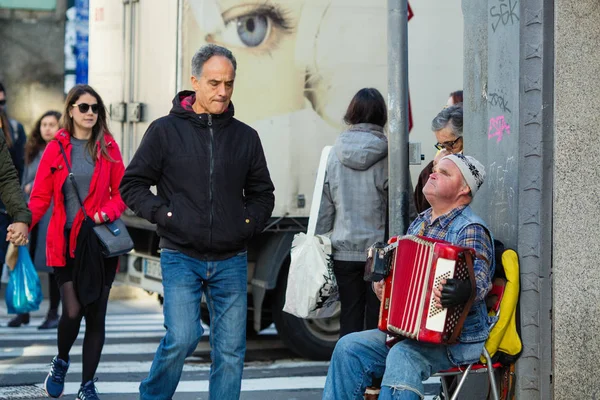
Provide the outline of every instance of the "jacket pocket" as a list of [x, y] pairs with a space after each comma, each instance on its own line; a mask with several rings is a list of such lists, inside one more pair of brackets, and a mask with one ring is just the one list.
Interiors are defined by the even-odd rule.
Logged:
[[164, 219], [164, 226], [165, 236], [169, 239], [179, 244], [184, 245], [197, 244], [206, 240], [204, 232], [206, 224], [202, 219], [200, 214], [192, 202], [188, 200], [186, 196], [180, 193], [174, 193], [171, 197], [166, 216]]
[[255, 219], [247, 213], [243, 207], [237, 208], [236, 206], [236, 211], [231, 210], [229, 213], [221, 215], [220, 220], [218, 225], [213, 225], [213, 229], [212, 244], [216, 252], [227, 252], [239, 250], [245, 247], [247, 243], [254, 234], [256, 225]]

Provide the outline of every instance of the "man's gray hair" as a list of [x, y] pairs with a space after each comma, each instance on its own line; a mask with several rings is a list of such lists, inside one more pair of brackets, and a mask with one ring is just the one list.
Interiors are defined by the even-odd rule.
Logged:
[[441, 111], [438, 114], [432, 121], [431, 127], [432, 131], [436, 132], [441, 130], [447, 127], [451, 129], [452, 133], [458, 138], [463, 136], [463, 108], [462, 104], [457, 104], [445, 108]]
[[194, 55], [192, 59], [192, 75], [199, 79], [202, 72], [203, 65], [213, 56], [221, 56], [225, 57], [230, 60], [233, 66], [235, 73], [237, 66], [237, 62], [235, 58], [230, 50], [224, 47], [213, 44], [208, 44], [201, 47]]

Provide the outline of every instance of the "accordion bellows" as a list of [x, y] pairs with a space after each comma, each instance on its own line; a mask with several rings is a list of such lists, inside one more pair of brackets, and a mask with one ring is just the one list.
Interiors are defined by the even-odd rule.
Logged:
[[[425, 237], [409, 235], [397, 238], [397, 247], [393, 250], [391, 271], [385, 282], [385, 287], [380, 310], [379, 329], [393, 336], [400, 336], [424, 342], [440, 344], [449, 344], [456, 343], [466, 317], [475, 298], [475, 280], [473, 266], [475, 254], [473, 249], [456, 246], [446, 242]], [[445, 309], [435, 308], [433, 289], [439, 285], [442, 280], [451, 278], [471, 281], [473, 291], [467, 304]]]

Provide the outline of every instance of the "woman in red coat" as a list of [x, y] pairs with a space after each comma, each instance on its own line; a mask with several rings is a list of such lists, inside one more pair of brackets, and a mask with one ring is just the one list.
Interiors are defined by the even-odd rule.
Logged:
[[[54, 206], [47, 233], [47, 265], [52, 266], [59, 286], [63, 305], [58, 330], [58, 355], [53, 358], [50, 372], [45, 382], [45, 389], [50, 397], [59, 398], [64, 390], [65, 375], [69, 367], [69, 352], [78, 335], [82, 317], [87, 318], [83, 350], [82, 384], [77, 397], [81, 400], [98, 399], [94, 383], [94, 377], [100, 358], [105, 336], [105, 317], [110, 288], [116, 274], [118, 258], [104, 258], [104, 282], [99, 299], [84, 308], [80, 305], [73, 283], [73, 272], [77, 240], [84, 218], [77, 195], [79, 193], [89, 217], [97, 224], [117, 219], [126, 207], [120, 196], [118, 189], [124, 170], [121, 154], [116, 142], [108, 131], [106, 111], [102, 99], [89, 85], [77, 85], [68, 93], [61, 123], [63, 127], [45, 149], [35, 179], [29, 205], [32, 215], [32, 227], [42, 218], [53, 200]], [[77, 192], [69, 177], [68, 168], [61, 150], [61, 144], [78, 187]]]

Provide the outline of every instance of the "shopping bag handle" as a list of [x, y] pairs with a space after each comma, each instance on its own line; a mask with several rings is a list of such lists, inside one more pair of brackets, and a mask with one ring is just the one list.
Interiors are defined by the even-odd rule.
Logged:
[[310, 212], [307, 232], [307, 236], [314, 236], [316, 228], [322, 196], [327, 164], [328, 159], [332, 146], [325, 146], [322, 151], [316, 178]]

